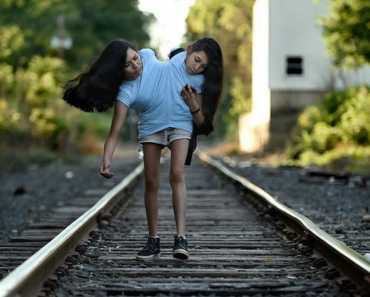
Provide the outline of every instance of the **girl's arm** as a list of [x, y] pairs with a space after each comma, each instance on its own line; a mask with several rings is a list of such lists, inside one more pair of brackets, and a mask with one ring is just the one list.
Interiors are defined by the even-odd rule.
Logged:
[[183, 88], [182, 93], [182, 95], [185, 102], [188, 106], [192, 114], [193, 120], [198, 127], [199, 127], [204, 123], [205, 119], [202, 109], [202, 96], [196, 93], [196, 91], [191, 87], [187, 85]]
[[206, 108], [204, 104], [203, 100], [205, 100], [202, 95], [196, 93], [195, 89], [189, 86], [185, 86], [182, 91], [182, 95], [184, 100], [189, 107], [191, 114], [192, 112], [193, 122], [195, 123], [197, 130], [197, 134], [209, 135], [214, 129], [213, 124], [213, 117], [214, 113], [209, 110], [213, 107], [209, 107], [207, 111], [201, 108], [203, 107]]
[[104, 150], [103, 157], [101, 161], [100, 170], [100, 174], [106, 178], [110, 178], [114, 175], [111, 171], [111, 163], [112, 159], [118, 140], [120, 130], [125, 120], [127, 114], [127, 110], [128, 110], [127, 106], [117, 101], [114, 108], [114, 112], [111, 125], [110, 131], [106, 139], [104, 146]]

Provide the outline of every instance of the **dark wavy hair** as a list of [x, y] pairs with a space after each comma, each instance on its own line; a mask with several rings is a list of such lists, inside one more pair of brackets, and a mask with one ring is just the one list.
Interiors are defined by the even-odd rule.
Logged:
[[[191, 46], [190, 53], [197, 51], [203, 51], [207, 54], [208, 62], [206, 69], [202, 73], [204, 76], [204, 82], [202, 86], [202, 111], [205, 118], [204, 123], [200, 126], [195, 126], [196, 134], [203, 134], [207, 135], [213, 131], [213, 120], [218, 107], [222, 91], [223, 81], [223, 57], [221, 48], [215, 39], [208, 37], [204, 37], [194, 42]], [[185, 49], [179, 48], [170, 52], [169, 59]]]
[[66, 83], [64, 90], [63, 99], [68, 103], [86, 112], [92, 112], [96, 111], [100, 112], [105, 111], [114, 105], [119, 89], [119, 87], [125, 79], [124, 66], [127, 56], [127, 50], [130, 48], [137, 51], [133, 45], [127, 41], [122, 39], [114, 39], [104, 49], [100, 55], [87, 71], [80, 74], [76, 77]]

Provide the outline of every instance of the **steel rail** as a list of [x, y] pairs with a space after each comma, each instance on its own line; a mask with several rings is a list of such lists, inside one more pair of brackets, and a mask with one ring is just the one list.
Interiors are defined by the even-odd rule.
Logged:
[[237, 183], [259, 200], [259, 201], [275, 210], [281, 216], [285, 222], [297, 232], [309, 236], [310, 244], [326, 258], [337, 268], [350, 278], [361, 287], [370, 290], [370, 261], [341, 241], [338, 240], [320, 228], [308, 218], [283, 204], [276, 199], [271, 195], [244, 177], [239, 175], [227, 168], [220, 162], [214, 159], [204, 152], [196, 152], [199, 159], [204, 163], [222, 173], [223, 175]]
[[63, 262], [65, 258], [78, 244], [98, 223], [99, 216], [107, 212], [119, 201], [121, 193], [134, 181], [140, 176], [143, 171], [144, 165], [141, 163], [117, 185], [103, 196], [98, 202], [69, 225], [60, 233], [48, 243], [19, 266], [7, 275], [0, 283], [0, 297], [27, 296], [35, 296], [35, 294], [40, 288], [44, 280]]

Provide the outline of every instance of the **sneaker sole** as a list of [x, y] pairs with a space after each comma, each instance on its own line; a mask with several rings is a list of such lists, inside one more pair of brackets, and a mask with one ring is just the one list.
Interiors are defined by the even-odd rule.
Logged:
[[155, 255], [145, 256], [141, 256], [137, 255], [136, 258], [137, 260], [148, 261], [156, 259], [159, 259], [160, 258], [160, 254], [153, 254]]
[[173, 257], [177, 259], [186, 260], [189, 258], [189, 252], [183, 249], [178, 249], [173, 252]]

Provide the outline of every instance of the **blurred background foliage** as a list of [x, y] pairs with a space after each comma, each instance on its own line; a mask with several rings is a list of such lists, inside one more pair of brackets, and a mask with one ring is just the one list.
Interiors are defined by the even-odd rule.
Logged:
[[216, 136], [225, 136], [230, 140], [236, 140], [238, 132], [237, 128], [239, 115], [250, 111], [251, 95], [251, 57], [252, 35], [252, 14], [253, 0], [232, 0], [228, 1], [216, 0], [197, 0], [190, 10], [187, 20], [187, 28], [186, 41], [190, 42], [205, 36], [210, 36], [218, 40], [222, 48], [224, 57], [224, 89], [223, 96], [215, 123], [216, 123]]
[[1, 17], [0, 22], [0, 35], [2, 40], [0, 57], [1, 61], [16, 67], [25, 67], [34, 55], [44, 56], [49, 55], [58, 55], [57, 50], [52, 48], [50, 44], [51, 38], [58, 33], [57, 18], [64, 15], [65, 33], [73, 39], [73, 50], [65, 52], [64, 59], [68, 66], [77, 71], [98, 54], [109, 40], [119, 37], [126, 38], [141, 47], [147, 45], [150, 38], [147, 32], [147, 27], [153, 20], [153, 16], [144, 14], [137, 8], [138, 0], [127, 0], [123, 1], [117, 0], [106, 1], [102, 0], [92, 0], [87, 2], [82, 0], [4, 0], [0, 2]]
[[[53, 150], [64, 151], [70, 149], [88, 152], [94, 151], [95, 138], [104, 136], [110, 125], [111, 119], [110, 113], [96, 114], [86, 114], [66, 105], [64, 101], [60, 100], [65, 82], [87, 67], [109, 41], [118, 37], [128, 39], [140, 47], [147, 46], [150, 40], [147, 30], [148, 26], [155, 18], [151, 15], [142, 13], [138, 8], [138, 0], [113, 0], [109, 1], [101, 0], [84, 1], [80, 0], [2, 0], [0, 4], [0, 121], [0, 147], [16, 145], [25, 146], [36, 144]], [[51, 46], [51, 39], [60, 33], [73, 39], [73, 50], [61, 50]], [[63, 27], [58, 26], [57, 21], [62, 15], [64, 19]]]
[[[0, 148], [6, 146], [38, 144], [51, 150], [60, 151], [76, 150], [82, 152], [93, 152], [100, 149], [95, 147], [96, 139], [104, 137], [110, 125], [111, 113], [87, 114], [68, 106], [61, 100], [62, 88], [66, 81], [86, 68], [110, 40], [117, 37], [125, 38], [136, 43], [139, 48], [149, 45], [148, 27], [155, 18], [138, 10], [138, 0], [92, 0], [87, 2], [82, 0], [1, 0], [0, 8]], [[223, 49], [225, 73], [223, 98], [215, 122], [217, 127], [213, 137], [218, 138], [225, 137], [233, 142], [237, 139], [238, 117], [250, 110], [251, 81], [252, 9], [255, 0], [197, 0], [190, 10], [187, 20], [186, 44], [204, 36], [212, 36], [219, 41]], [[313, 164], [325, 164], [347, 158], [362, 160], [369, 159], [369, 133], [370, 105], [369, 86], [359, 86], [329, 93], [323, 100], [322, 104], [306, 108], [299, 118], [296, 131], [287, 152], [292, 161], [302, 165]], [[336, 67], [355, 69], [370, 63], [370, 2], [359, 0], [330, 0], [330, 14], [322, 19], [323, 37]], [[59, 50], [51, 46], [51, 39], [61, 31], [56, 19], [64, 15], [64, 35], [73, 39], [73, 50]], [[126, 136], [135, 132], [126, 130]]]
[[352, 68], [357, 68], [365, 64], [370, 64], [370, 1], [356, 0], [332, 0], [330, 3], [330, 12], [328, 16], [322, 19], [323, 33], [327, 48], [333, 58], [334, 64], [339, 67]]
[[288, 152], [289, 157], [296, 161], [301, 165], [307, 165], [311, 164], [326, 165], [342, 159], [364, 160], [365, 159], [370, 160], [370, 87], [366, 86], [352, 87], [342, 91], [333, 92], [328, 94], [320, 105], [308, 107], [299, 117], [297, 131]]
[[[304, 166], [312, 164], [323, 165], [331, 165], [351, 170], [357, 167], [367, 167], [370, 162], [370, 86], [364, 86], [350, 87], [340, 91], [333, 91], [328, 93], [320, 105], [307, 107], [299, 117], [296, 131], [290, 146], [287, 151], [288, 155], [294, 162]], [[323, 27], [323, 37], [334, 64], [339, 69], [357, 69], [363, 66], [370, 65], [370, 2], [359, 0], [331, 0], [329, 15], [321, 20]]]

